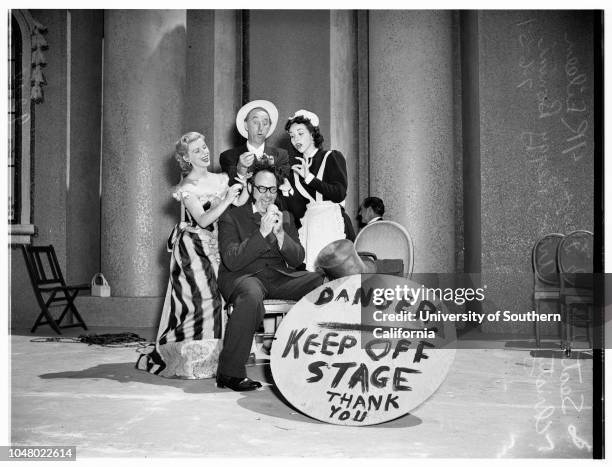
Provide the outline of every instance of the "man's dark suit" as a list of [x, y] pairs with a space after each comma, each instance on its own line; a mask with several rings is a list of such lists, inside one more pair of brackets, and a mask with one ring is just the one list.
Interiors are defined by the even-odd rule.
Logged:
[[[220, 155], [220, 163], [222, 171], [227, 173], [230, 179], [229, 184], [231, 185], [238, 182], [234, 180], [237, 174], [237, 165], [239, 160], [239, 156], [245, 152], [249, 151], [245, 143], [237, 147], [232, 148], [225, 151]], [[274, 164], [277, 169], [277, 173], [280, 177], [282, 183], [282, 179], [289, 176], [291, 171], [289, 163], [289, 157], [287, 151], [284, 149], [270, 146], [266, 143], [264, 146], [264, 153], [274, 158]]]
[[249, 356], [253, 335], [263, 320], [264, 314], [263, 299], [268, 298], [298, 300], [310, 291], [322, 284], [324, 278], [319, 274], [294, 269], [303, 262], [304, 254], [292, 216], [288, 213], [283, 213], [286, 220], [282, 225], [285, 232], [282, 248], [279, 249], [275, 235], [271, 233], [264, 238], [260, 231], [261, 216], [257, 213], [253, 213], [253, 205], [249, 202], [244, 205], [227, 211], [221, 217], [219, 223], [219, 248], [222, 260], [219, 270], [218, 285], [225, 299], [233, 304], [233, 311], [227, 326], [222, 352], [220, 356], [218, 372], [226, 376], [242, 378], [246, 377], [245, 364]]

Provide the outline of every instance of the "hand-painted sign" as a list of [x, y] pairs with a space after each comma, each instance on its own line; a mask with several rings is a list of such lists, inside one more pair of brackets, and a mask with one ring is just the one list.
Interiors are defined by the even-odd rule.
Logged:
[[275, 384], [288, 401], [297, 409], [312, 417], [329, 423], [345, 425], [369, 425], [385, 422], [403, 416], [430, 397], [443, 381], [454, 358], [455, 349], [441, 347], [455, 336], [453, 323], [426, 323], [417, 318], [421, 315], [429, 315], [443, 306], [424, 300], [383, 299], [382, 291], [387, 291], [398, 285], [416, 291], [421, 285], [398, 277], [355, 275], [324, 284], [301, 299], [283, 320], [276, 334], [271, 354], [271, 367]]

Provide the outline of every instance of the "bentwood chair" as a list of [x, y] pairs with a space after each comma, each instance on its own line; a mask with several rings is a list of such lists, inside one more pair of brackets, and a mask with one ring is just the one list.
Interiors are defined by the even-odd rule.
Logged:
[[[552, 302], [558, 311], [560, 302], [560, 277], [557, 262], [557, 247], [565, 235], [558, 233], [551, 233], [540, 238], [533, 247], [532, 252], [532, 265], [534, 280], [534, 298], [536, 313], [540, 314], [540, 304], [545, 301]], [[540, 348], [540, 326], [539, 321], [534, 321], [535, 331], [536, 346]]]
[[355, 248], [360, 255], [365, 255], [372, 254], [377, 261], [377, 268], [378, 272], [387, 273], [385, 267], [394, 267], [393, 262], [402, 261], [403, 267], [402, 276], [408, 278], [412, 275], [414, 260], [414, 252], [412, 239], [404, 227], [400, 224], [392, 221], [384, 220], [380, 220], [367, 225], [358, 234], [355, 240]]
[[[66, 284], [53, 246], [36, 246], [28, 245], [22, 247], [26, 265], [36, 298], [41, 310], [31, 330], [32, 333], [36, 331], [37, 327], [48, 324], [56, 333], [61, 334], [61, 329], [75, 327], [81, 327], [87, 331], [87, 327], [76, 307], [74, 301], [80, 291], [90, 289], [90, 284], [72, 285]], [[64, 307], [58, 319], [54, 318], [51, 313], [51, 307], [60, 306]], [[63, 320], [68, 316], [74, 317], [75, 323], [62, 325]]]
[[[266, 299], [264, 302], [265, 313], [262, 325], [258, 331], [254, 335], [251, 354], [255, 354], [258, 349], [260, 346], [263, 352], [269, 353], [270, 347], [276, 331], [281, 322], [284, 317], [291, 309], [296, 302], [291, 300], [277, 299]], [[230, 319], [233, 308], [231, 302], [226, 305], [228, 319]]]
[[574, 338], [574, 326], [586, 327], [586, 338], [591, 348], [591, 334], [593, 299], [593, 234], [585, 230], [577, 230], [565, 236], [558, 246], [557, 253], [557, 260], [561, 278], [560, 297], [565, 326], [565, 331], [562, 335], [562, 345], [568, 357], [571, 353], [571, 348]]

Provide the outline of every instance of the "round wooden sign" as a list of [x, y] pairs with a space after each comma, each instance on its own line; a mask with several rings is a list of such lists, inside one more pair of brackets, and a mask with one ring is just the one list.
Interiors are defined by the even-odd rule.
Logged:
[[455, 329], [452, 323], [431, 320], [444, 308], [443, 304], [419, 299], [418, 289], [422, 289], [421, 285], [399, 277], [379, 275], [353, 275], [324, 284], [301, 299], [284, 318], [277, 330], [271, 352], [271, 369], [275, 384], [286, 399], [297, 409], [307, 415], [325, 422], [343, 425], [372, 425], [392, 420], [404, 415], [422, 403], [433, 394], [445, 378], [454, 358]]

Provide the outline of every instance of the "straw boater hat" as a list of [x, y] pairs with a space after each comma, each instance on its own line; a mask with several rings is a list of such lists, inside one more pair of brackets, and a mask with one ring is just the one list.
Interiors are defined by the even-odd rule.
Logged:
[[268, 114], [270, 118], [270, 127], [266, 137], [267, 139], [274, 131], [278, 121], [278, 111], [276, 107], [272, 102], [265, 100], [254, 100], [244, 105], [238, 112], [236, 118], [236, 127], [239, 133], [246, 139], [249, 137], [245, 127], [245, 119], [250, 111], [256, 108], [263, 108]]
[[376, 273], [376, 265], [371, 259], [362, 259], [355, 249], [353, 242], [347, 239], [342, 239], [332, 242], [322, 249], [318, 255], [315, 262], [315, 267], [323, 270], [331, 280], [355, 274], [359, 274]]

